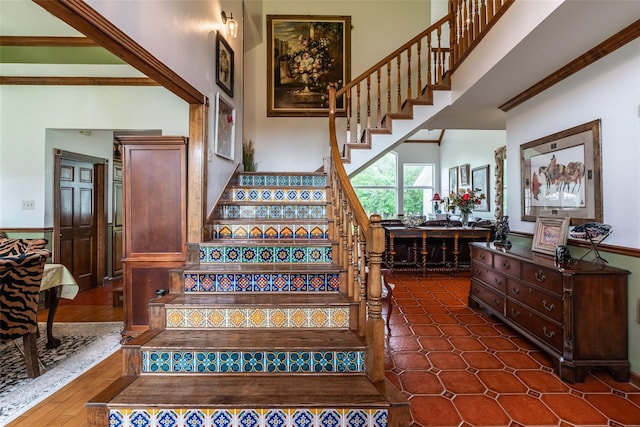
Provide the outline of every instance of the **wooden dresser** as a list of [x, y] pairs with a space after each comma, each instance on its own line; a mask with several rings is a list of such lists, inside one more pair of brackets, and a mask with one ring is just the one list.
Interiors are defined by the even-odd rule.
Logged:
[[581, 261], [565, 269], [556, 267], [553, 257], [536, 253], [525, 247], [499, 248], [490, 243], [470, 243], [472, 263], [472, 274], [469, 298], [469, 306], [473, 308], [481, 307], [502, 320], [536, 344], [552, 358], [559, 376], [568, 383], [583, 382], [586, 374], [592, 368], [607, 368], [616, 381], [629, 381], [630, 365], [628, 361], [627, 280], [628, 271], [608, 266], [601, 268], [588, 261]]

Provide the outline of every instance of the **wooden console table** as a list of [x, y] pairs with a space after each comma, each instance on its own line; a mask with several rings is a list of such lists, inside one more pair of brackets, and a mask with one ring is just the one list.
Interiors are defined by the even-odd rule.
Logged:
[[498, 248], [489, 243], [471, 243], [472, 275], [468, 306], [475, 308], [482, 307], [512, 327], [538, 346], [550, 356], [560, 377], [570, 383], [583, 382], [589, 369], [599, 367], [608, 369], [616, 381], [628, 382], [630, 375], [630, 366], [628, 358], [627, 278], [629, 271], [607, 266], [602, 267], [587, 261], [580, 261], [565, 268], [556, 267], [553, 257], [533, 252], [528, 248], [515, 246], [509, 249]]
[[45, 264], [40, 289], [42, 291], [47, 291], [49, 311], [47, 319], [47, 339], [46, 348], [51, 349], [59, 346], [60, 341], [53, 336], [52, 328], [60, 297], [67, 299], [74, 299], [79, 291], [79, 287], [75, 279], [69, 270], [63, 264]]
[[[460, 258], [460, 245], [462, 241], [470, 241], [479, 240], [489, 242], [492, 230], [488, 228], [476, 227], [463, 227], [424, 226], [412, 228], [401, 226], [384, 226], [386, 237], [386, 248], [384, 260], [385, 266], [392, 271], [397, 270], [421, 271], [423, 275], [428, 271], [455, 272], [469, 270], [470, 266], [469, 261], [464, 262]], [[396, 259], [396, 247], [398, 239], [405, 239], [411, 243], [409, 247], [410, 255], [407, 260], [400, 261]], [[437, 262], [429, 262], [428, 258], [429, 252], [428, 247], [437, 248], [441, 256]]]

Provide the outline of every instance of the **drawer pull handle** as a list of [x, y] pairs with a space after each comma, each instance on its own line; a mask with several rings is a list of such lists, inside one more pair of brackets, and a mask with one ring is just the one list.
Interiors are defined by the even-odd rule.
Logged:
[[537, 270], [534, 275], [536, 280], [537, 281], [542, 283], [543, 282], [546, 280], [546, 276], [544, 274], [542, 270]]
[[555, 305], [553, 303], [549, 305], [547, 305], [547, 301], [545, 300], [543, 300], [543, 304], [544, 308], [548, 311], [553, 311], [555, 307]]
[[494, 299], [494, 304], [495, 306], [499, 306], [500, 305], [500, 301], [496, 299]]
[[486, 259], [486, 255], [484, 253], [480, 253], [479, 256], [479, 257], [481, 260], [485, 260]]
[[494, 277], [494, 280], [497, 285], [501, 285], [502, 284], [502, 280], [501, 279], [496, 277], [495, 279]]
[[556, 335], [554, 331], [550, 331], [550, 333], [547, 329], [546, 326], [543, 326], [543, 332], [546, 337], [551, 338], [555, 337], [555, 335]]
[[517, 318], [520, 316], [520, 312], [512, 308], [511, 311], [512, 315]]
[[475, 269], [475, 274], [478, 275], [482, 274], [481, 273], [481, 270], [478, 268]]
[[510, 268], [510, 263], [508, 261], [504, 261], [502, 266], [505, 270], [509, 270]]
[[512, 288], [512, 289], [515, 294], [519, 295], [520, 293], [520, 289], [515, 287]]

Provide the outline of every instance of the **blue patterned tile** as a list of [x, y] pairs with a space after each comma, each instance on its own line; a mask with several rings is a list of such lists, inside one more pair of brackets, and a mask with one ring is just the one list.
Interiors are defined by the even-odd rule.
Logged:
[[322, 409], [317, 419], [318, 421], [318, 425], [325, 426], [342, 426], [341, 420], [341, 416], [337, 409]]
[[194, 356], [193, 352], [174, 352], [172, 355], [172, 372], [194, 372]]
[[238, 416], [238, 425], [245, 427], [256, 427], [260, 426], [260, 416], [256, 409], [245, 409], [240, 412]]
[[287, 416], [282, 409], [271, 409], [266, 412], [263, 426], [274, 427], [287, 427]]
[[346, 415], [346, 420], [345, 427], [360, 427], [369, 425], [368, 418], [369, 418], [365, 412], [361, 410], [350, 410]]
[[129, 417], [131, 424], [137, 427], [144, 427], [151, 426], [151, 416], [148, 411], [144, 410], [133, 410]]
[[240, 357], [239, 353], [235, 352], [221, 352], [218, 356], [219, 368], [219, 372], [228, 373], [237, 373], [241, 372]]
[[290, 364], [289, 368], [289, 372], [311, 372], [311, 357], [310, 352], [302, 351], [300, 352], [293, 352], [289, 353]]
[[214, 410], [211, 417], [212, 426], [221, 427], [232, 427], [234, 424], [234, 419], [232, 414], [227, 410], [222, 409], [220, 410]]
[[206, 416], [202, 411], [198, 410], [187, 410], [184, 414], [184, 426], [203, 426], [207, 425], [206, 422]]
[[318, 373], [334, 372], [333, 352], [313, 352], [313, 372]]
[[159, 410], [156, 416], [156, 421], [157, 425], [164, 427], [176, 427], [180, 425], [178, 422], [179, 420], [179, 415], [174, 411], [176, 410]]
[[218, 359], [217, 352], [197, 352], [195, 359], [196, 372], [201, 373], [210, 373], [217, 372], [218, 363]]
[[296, 409], [293, 414], [291, 418], [292, 424], [291, 422], [292, 427], [308, 427], [316, 425], [314, 422], [314, 416], [312, 412], [306, 409]]
[[242, 352], [242, 372], [264, 372], [264, 352]]

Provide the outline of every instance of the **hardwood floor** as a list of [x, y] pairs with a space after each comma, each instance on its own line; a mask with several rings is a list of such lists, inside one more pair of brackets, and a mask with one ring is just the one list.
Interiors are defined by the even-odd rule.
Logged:
[[[510, 426], [553, 425], [566, 427], [581, 426], [640, 426], [640, 389], [632, 384], [616, 382], [605, 372], [599, 371], [589, 374], [585, 382], [573, 385], [560, 381], [546, 356], [524, 338], [495, 319], [468, 308], [466, 303], [469, 290], [469, 277], [441, 275], [424, 278], [417, 275], [399, 274], [393, 278], [395, 303], [390, 323], [392, 333], [388, 341], [386, 358], [387, 376], [411, 400], [412, 427], [433, 426]], [[121, 374], [123, 352], [119, 351], [15, 420], [9, 427], [66, 426], [84, 426], [86, 417], [85, 403]], [[112, 300], [109, 287], [81, 293], [74, 301], [62, 301], [55, 321], [122, 321], [122, 308], [111, 308]], [[46, 310], [38, 315], [46, 320]]]

